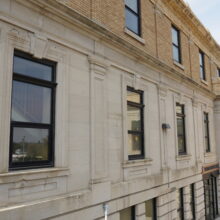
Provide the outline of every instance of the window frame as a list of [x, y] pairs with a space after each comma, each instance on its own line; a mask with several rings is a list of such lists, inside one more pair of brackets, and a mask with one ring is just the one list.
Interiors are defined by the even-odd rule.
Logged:
[[[206, 77], [205, 64], [205, 55], [203, 51], [199, 50], [199, 59], [200, 73], [200, 79], [206, 81]], [[201, 71], [202, 69], [202, 73]]]
[[[12, 119], [12, 102], [13, 98], [11, 94], [11, 108], [10, 131], [10, 135], [9, 158], [9, 170], [17, 170], [30, 169], [48, 167], [54, 167], [54, 162], [55, 130], [55, 101], [56, 91], [55, 91], [57, 83], [56, 82], [56, 62], [51, 61], [46, 59], [39, 59], [35, 58], [29, 54], [18, 50], [14, 50], [13, 59], [15, 57], [19, 57], [33, 62], [38, 63], [45, 65], [50, 66], [52, 70], [51, 75], [52, 73], [51, 81], [33, 77], [17, 73], [13, 71], [12, 83], [15, 81], [20, 82], [51, 89], [50, 112], [50, 123], [42, 123], [14, 121]], [[23, 128], [44, 129], [48, 129], [48, 160], [37, 161], [19, 162], [12, 162], [13, 146], [13, 128]], [[13, 85], [12, 88], [13, 91]], [[13, 64], [14, 66], [14, 61]]]
[[[140, 111], [140, 117], [141, 131], [137, 131], [129, 130], [127, 128], [127, 134], [137, 134], [141, 135], [141, 154], [137, 155], [128, 155], [128, 159], [131, 160], [140, 159], [144, 159], [145, 154], [144, 134], [144, 106], [145, 108], [144, 101], [144, 92], [141, 90], [135, 90], [133, 87], [127, 86], [127, 88], [126, 92], [130, 91], [136, 93], [140, 95], [140, 103], [133, 102], [129, 101], [127, 101], [127, 107], [130, 106], [138, 108]], [[126, 94], [126, 99], [127, 97], [127, 93]]]
[[218, 66], [217, 69], [217, 76], [220, 77], [220, 68]]
[[177, 124], [177, 119], [177, 117], [181, 117], [182, 119], [183, 125], [182, 123], [183, 129], [183, 133], [184, 147], [184, 151], [182, 152], [180, 152], [179, 147], [179, 142], [178, 140], [180, 135], [178, 133], [178, 123], [177, 125], [176, 123], [176, 125], [177, 133], [178, 150], [178, 155], [185, 155], [187, 154], [186, 139], [186, 134], [185, 119], [185, 105], [183, 104], [178, 103], [180, 102], [176, 102], [176, 106], [174, 107], [180, 106], [182, 110], [182, 113], [177, 113], [177, 110], [176, 113], [176, 121]]
[[[140, 0], [136, 0], [137, 2], [137, 12], [136, 12], [132, 9], [126, 4], [126, 0], [124, 0], [125, 8], [125, 20], [126, 28], [130, 31], [139, 36], [141, 36], [141, 17], [140, 10], [141, 12]], [[130, 28], [129, 27], [129, 26], [126, 21], [126, 12], [127, 10], [137, 17], [138, 24], [137, 27], [138, 31], [137, 33]]]
[[[172, 46], [172, 50], [174, 46], [176, 49], [177, 47], [178, 52], [178, 56], [179, 60], [174, 59], [174, 53], [173, 55], [173, 59], [174, 61], [180, 63], [178, 64], [182, 64], [182, 60], [181, 47], [181, 41], [180, 30], [174, 25], [171, 26], [171, 30]], [[177, 34], [177, 41], [178, 45], [175, 44], [173, 40], [172, 30], [175, 30]]]
[[[210, 138], [209, 123], [209, 113], [207, 112], [203, 112], [204, 120], [204, 128], [207, 132], [207, 136], [206, 137], [206, 132], [204, 131], [205, 147], [205, 152], [207, 153], [211, 152], [210, 142]], [[205, 144], [208, 143], [208, 145]], [[207, 143], [206, 141], [207, 139]]]
[[179, 200], [180, 207], [177, 208], [177, 213], [179, 214], [180, 212], [181, 220], [184, 220], [184, 199], [183, 188], [179, 188], [178, 193], [179, 193], [179, 197], [180, 201]]
[[196, 215], [195, 204], [195, 185], [193, 182], [190, 186], [191, 192], [190, 190], [191, 194], [191, 197], [190, 204], [192, 216], [193, 219], [196, 219]]

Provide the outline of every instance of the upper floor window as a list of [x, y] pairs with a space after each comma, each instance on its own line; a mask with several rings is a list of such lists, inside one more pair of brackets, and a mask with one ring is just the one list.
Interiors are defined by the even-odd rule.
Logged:
[[186, 146], [185, 129], [185, 120], [184, 105], [177, 103], [176, 104], [176, 113], [177, 127], [177, 131], [178, 147], [178, 153], [179, 155], [184, 154], [186, 154]]
[[55, 93], [55, 63], [45, 60], [34, 59], [27, 54], [15, 51], [13, 65], [13, 76], [12, 95], [11, 118], [10, 152], [9, 165], [10, 169], [17, 169], [47, 166], [53, 166], [54, 126], [54, 115]]
[[205, 65], [205, 59], [204, 61], [205, 56], [203, 52], [201, 50], [199, 51], [199, 55], [200, 69], [200, 77], [202, 80], [206, 80]]
[[131, 31], [140, 36], [140, 7], [139, 0], [125, 0], [125, 17], [126, 27]]
[[181, 63], [181, 55], [180, 40], [180, 32], [176, 27], [172, 26], [172, 44], [173, 56], [173, 60], [179, 63]]
[[120, 213], [120, 220], [135, 220], [135, 206], [130, 206], [132, 207], [129, 207], [125, 209], [123, 209]]
[[128, 139], [128, 153], [129, 159], [135, 159], [144, 158], [144, 125], [143, 121], [144, 113], [143, 95], [143, 91], [132, 89], [134, 88], [128, 87], [127, 88], [127, 119]]
[[209, 128], [209, 117], [208, 113], [204, 112], [204, 130], [205, 146], [205, 150], [206, 152], [210, 152], [210, 143]]

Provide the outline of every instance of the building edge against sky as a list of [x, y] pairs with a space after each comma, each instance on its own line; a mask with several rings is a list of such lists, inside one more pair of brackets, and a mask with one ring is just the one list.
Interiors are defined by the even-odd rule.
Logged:
[[85, 1], [69, 0], [1, 0], [0, 5], [0, 123], [0, 220], [78, 219], [83, 220], [104, 219], [104, 207], [107, 207], [108, 219], [112, 220], [185, 219], [215, 219], [218, 214], [219, 167], [220, 93], [220, 48], [182, 0], [158, 0], [136, 0], [132, 1], [112, 0], [111, 5], [107, 0]]

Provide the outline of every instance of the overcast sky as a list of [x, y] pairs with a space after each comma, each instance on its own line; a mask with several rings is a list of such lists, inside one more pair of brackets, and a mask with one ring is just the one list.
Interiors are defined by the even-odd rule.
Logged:
[[183, 0], [188, 3], [192, 10], [199, 19], [203, 24], [211, 33], [215, 40], [220, 44], [220, 0]]

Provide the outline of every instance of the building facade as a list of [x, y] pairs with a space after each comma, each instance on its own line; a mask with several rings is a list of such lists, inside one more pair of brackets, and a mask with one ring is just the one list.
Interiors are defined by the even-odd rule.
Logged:
[[132, 220], [215, 219], [219, 213], [220, 194], [219, 190], [220, 121], [220, 47], [185, 3], [181, 0], [95, 0], [0, 0], [0, 154], [0, 220], [38, 220], [42, 219], [61, 220], [104, 220], [106, 215], [109, 220]]

